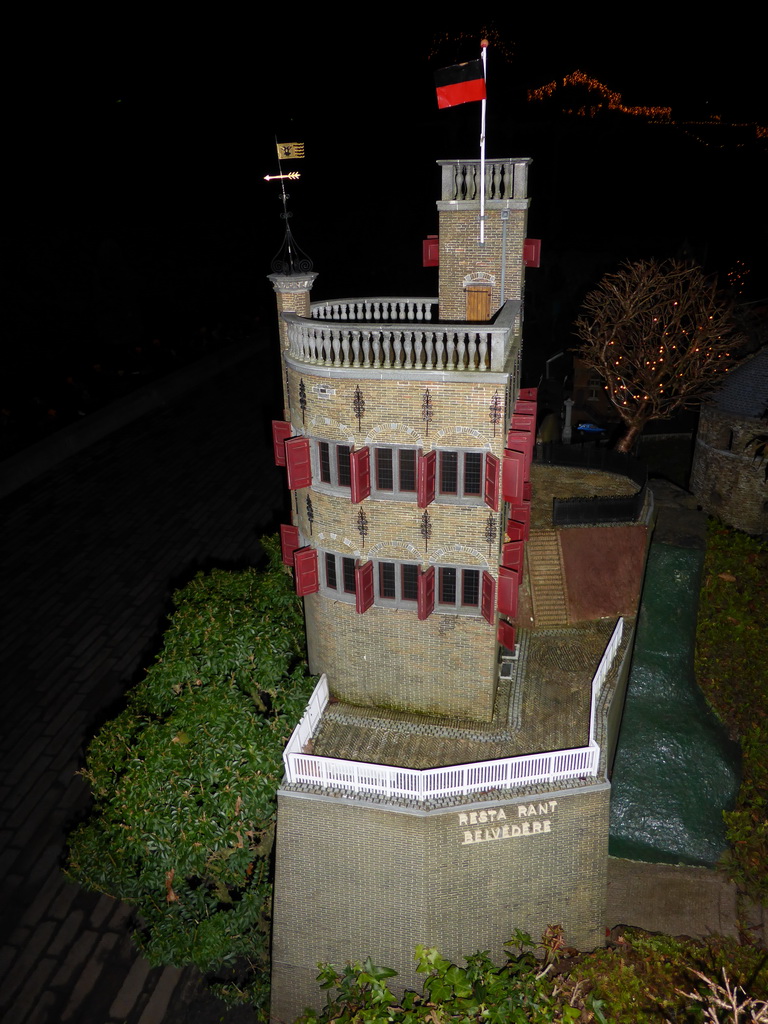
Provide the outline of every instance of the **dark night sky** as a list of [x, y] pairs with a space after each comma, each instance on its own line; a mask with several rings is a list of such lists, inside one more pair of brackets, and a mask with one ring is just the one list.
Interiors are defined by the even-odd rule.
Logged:
[[[271, 300], [265, 273], [282, 237], [277, 188], [262, 177], [275, 172], [274, 137], [305, 140], [308, 153], [299, 183], [291, 187], [294, 233], [320, 270], [317, 296], [354, 292], [435, 291], [434, 273], [420, 268], [420, 238], [436, 229], [437, 158], [476, 155], [478, 118], [475, 105], [438, 113], [431, 79], [433, 68], [476, 57], [483, 27], [490, 33], [488, 155], [533, 155], [531, 233], [543, 236], [545, 252], [589, 245], [611, 255], [671, 255], [670, 249], [691, 236], [716, 264], [736, 254], [766, 251], [766, 207], [757, 150], [718, 149], [640, 129], [630, 138], [624, 126], [558, 133], [532, 120], [524, 91], [579, 68], [621, 93], [626, 104], [671, 104], [676, 117], [718, 112], [726, 119], [767, 121], [762, 35], [756, 16], [726, 25], [659, 13], [627, 20], [626, 15], [556, 14], [549, 8], [487, 22], [405, 14], [395, 5], [380, 23], [364, 26], [360, 11], [329, 26], [322, 11], [306, 16], [284, 6], [258, 18], [208, 9], [196, 19], [186, 12], [174, 22], [131, 5], [93, 16], [69, 16], [19, 36], [18, 73], [10, 116], [12, 169], [19, 174], [11, 194], [12, 248], [24, 310], [14, 321], [22, 334], [32, 329], [34, 297], [71, 257], [71, 269], [118, 252], [125, 279], [145, 295], [141, 329], [152, 332], [164, 294], [177, 293], [177, 302], [163, 312], [167, 323], [193, 292], [201, 303], [194, 316], [218, 318]], [[660, 195], [657, 227], [637, 196]]]

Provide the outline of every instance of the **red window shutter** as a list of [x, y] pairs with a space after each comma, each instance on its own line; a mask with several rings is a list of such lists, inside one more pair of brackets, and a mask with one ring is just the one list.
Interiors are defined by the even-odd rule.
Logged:
[[513, 409], [514, 414], [525, 416], [536, 416], [537, 409], [535, 401], [529, 401], [519, 398]]
[[520, 388], [518, 395], [518, 400], [537, 402], [538, 388]]
[[521, 524], [524, 528], [524, 539], [528, 540], [530, 529], [530, 520], [531, 508], [530, 503], [521, 503], [510, 508], [510, 519], [514, 522]]
[[512, 416], [511, 421], [511, 429], [518, 431], [525, 431], [527, 432], [535, 430], [535, 416], [515, 412]]
[[282, 560], [285, 565], [294, 566], [294, 552], [301, 546], [299, 538], [299, 532], [297, 527], [285, 524], [281, 524], [280, 528]]
[[529, 238], [524, 240], [523, 247], [523, 256], [524, 266], [529, 267], [536, 268], [540, 267], [541, 255], [541, 239], [533, 239]]
[[518, 504], [522, 500], [525, 475], [525, 455], [521, 452], [505, 449], [502, 464], [502, 497], [507, 501], [513, 504]]
[[495, 610], [495, 596], [496, 586], [494, 578], [487, 571], [483, 571], [482, 578], [482, 586], [481, 607], [482, 615], [488, 622], [492, 624], [494, 620]]
[[502, 566], [499, 570], [499, 610], [501, 614], [511, 619], [515, 619], [518, 611], [518, 605], [519, 573], [514, 569]]
[[485, 503], [495, 511], [498, 511], [499, 503], [499, 480], [500, 460], [490, 452], [486, 452], [485, 459], [485, 482], [484, 497]]
[[300, 596], [304, 596], [317, 592], [319, 588], [318, 555], [316, 548], [304, 547], [295, 551], [294, 560], [296, 593]]
[[510, 430], [507, 439], [507, 448], [513, 450], [522, 452], [525, 456], [525, 468], [524, 481], [530, 480], [530, 466], [533, 455], [533, 449], [535, 441], [535, 436], [533, 432], [529, 432]]
[[530, 502], [532, 498], [532, 485], [530, 481], [523, 483], [523, 502]]
[[435, 499], [436, 487], [436, 472], [437, 452], [433, 450], [425, 456], [419, 451], [417, 466], [417, 504], [419, 508], [425, 508]]
[[417, 579], [417, 599], [418, 619], [421, 620], [427, 619], [434, 609], [435, 601], [435, 571], [434, 566], [430, 566], [426, 572], [419, 572]]
[[508, 521], [505, 529], [505, 533], [511, 542], [525, 541], [525, 528], [523, 524], [510, 521]]
[[521, 571], [523, 562], [524, 550], [524, 542], [521, 540], [512, 540], [502, 546], [502, 564], [504, 567]]
[[356, 611], [361, 614], [368, 610], [373, 605], [374, 599], [374, 571], [373, 562], [369, 561], [363, 564], [356, 564], [355, 569], [355, 582], [356, 588], [355, 597]]
[[500, 645], [513, 652], [515, 648], [515, 627], [511, 624], [502, 620], [499, 624], [497, 638]]
[[312, 481], [310, 453], [310, 443], [308, 437], [297, 436], [287, 439], [284, 446], [286, 458], [288, 488], [294, 490], [310, 486]]
[[426, 239], [422, 241], [423, 255], [423, 267], [439, 266], [439, 240], [437, 235], [428, 235]]
[[358, 503], [371, 494], [370, 455], [369, 447], [363, 447], [350, 453], [351, 495], [351, 503]]
[[533, 432], [529, 431], [519, 431], [514, 429], [510, 429], [507, 439], [507, 447], [512, 450], [521, 451], [525, 453], [528, 463], [531, 461], [535, 439]]
[[289, 422], [277, 420], [272, 420], [272, 427], [273, 447], [275, 464], [279, 466], [286, 466], [286, 461], [284, 443], [293, 433], [292, 427]]

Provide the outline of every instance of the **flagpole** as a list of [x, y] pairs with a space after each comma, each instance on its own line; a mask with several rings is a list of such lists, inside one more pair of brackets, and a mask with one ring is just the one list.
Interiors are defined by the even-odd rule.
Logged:
[[[480, 208], [480, 232], [479, 241], [480, 245], [484, 245], [485, 237], [484, 225], [485, 211], [485, 139], [486, 117], [486, 97], [482, 97], [481, 106], [480, 162], [481, 185]], [[481, 56], [483, 68], [483, 79], [487, 80], [487, 53], [488, 41], [484, 38], [481, 42]]]

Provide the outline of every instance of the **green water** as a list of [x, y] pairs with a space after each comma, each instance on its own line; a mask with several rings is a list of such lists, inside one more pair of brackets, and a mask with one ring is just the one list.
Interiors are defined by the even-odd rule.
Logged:
[[739, 783], [739, 751], [707, 706], [697, 686], [693, 666], [697, 607], [704, 551], [653, 542], [649, 554], [625, 710], [614, 767], [610, 827], [610, 854], [643, 861], [713, 865], [726, 847], [722, 810], [733, 807]]

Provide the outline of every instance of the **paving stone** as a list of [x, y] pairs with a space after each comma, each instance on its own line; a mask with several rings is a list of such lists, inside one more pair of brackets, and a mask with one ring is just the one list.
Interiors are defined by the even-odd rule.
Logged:
[[98, 898], [90, 916], [89, 921], [90, 926], [97, 929], [101, 928], [111, 914], [115, 907], [117, 901], [102, 893]]
[[35, 1012], [35, 1008], [39, 1006], [45, 991], [45, 987], [57, 966], [57, 962], [49, 956], [42, 959], [28, 977], [24, 985], [14, 997], [13, 1004], [6, 1012], [3, 1018], [4, 1024], [26, 1024], [36, 1016], [40, 1020], [40, 1014]]
[[58, 995], [50, 991], [44, 991], [28, 1017], [27, 1017], [23, 1024], [58, 1024], [59, 1016], [58, 1007], [61, 1000]]
[[63, 955], [70, 947], [83, 925], [84, 914], [82, 910], [75, 910], [68, 914], [56, 933], [53, 940], [48, 948], [48, 954], [52, 956], [59, 957]]
[[0, 949], [0, 981], [5, 977], [11, 965], [19, 954], [19, 949], [16, 945], [5, 944]]
[[109, 930], [122, 932], [128, 929], [134, 930], [133, 917], [135, 910], [133, 906], [119, 901], [112, 901], [114, 911], [108, 922]]
[[67, 986], [72, 978], [83, 967], [99, 938], [96, 932], [88, 930], [81, 933], [74, 944], [70, 948], [65, 960], [60, 969], [52, 980], [52, 987]]
[[20, 740], [8, 753], [7, 762], [12, 767], [8, 781], [16, 785], [28, 775], [33, 765], [39, 769], [41, 763], [44, 759], [47, 741], [44, 737], [38, 736], [31, 741], [27, 739]]
[[120, 1018], [127, 1017], [136, 1004], [144, 989], [145, 984], [150, 971], [150, 964], [142, 957], [138, 957], [132, 965], [128, 974], [109, 1011], [111, 1017]]
[[177, 968], [168, 967], [163, 969], [162, 975], [139, 1020], [138, 1024], [161, 1024], [174, 993], [184, 972]]
[[72, 990], [61, 1017], [63, 1022], [74, 1018], [86, 998], [96, 985], [98, 978], [104, 967], [104, 961], [105, 957], [117, 942], [117, 936], [112, 934], [106, 934], [101, 936], [95, 949], [86, 962]]
[[50, 908], [52, 903], [66, 883], [63, 876], [57, 871], [48, 877], [40, 889], [24, 916], [23, 923], [34, 928], [43, 917], [51, 917]]
[[54, 784], [56, 777], [55, 773], [51, 771], [45, 771], [34, 780], [34, 784], [25, 795], [23, 803], [17, 807], [8, 820], [8, 825], [12, 828], [19, 828], [18, 836], [21, 831], [20, 825], [26, 827], [29, 823], [31, 816], [47, 811], [47, 803], [44, 798]]
[[71, 906], [78, 896], [80, 892], [79, 888], [65, 879], [64, 884], [58, 895], [51, 905], [49, 912], [50, 917], [56, 920], [62, 920], [69, 915]]
[[39, 955], [46, 949], [56, 927], [53, 922], [46, 922], [30, 932], [30, 936], [19, 956], [14, 962], [12, 970], [7, 976], [0, 991], [0, 1006], [12, 1006], [15, 994], [21, 987], [28, 975], [34, 968]]

